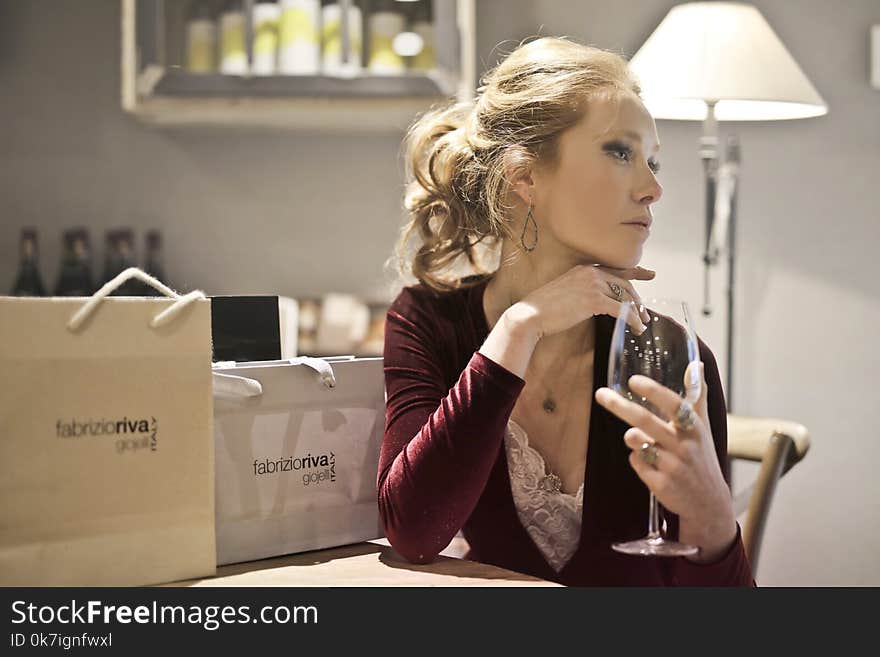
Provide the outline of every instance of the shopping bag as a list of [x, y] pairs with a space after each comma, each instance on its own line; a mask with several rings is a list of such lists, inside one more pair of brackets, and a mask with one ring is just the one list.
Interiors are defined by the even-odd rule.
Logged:
[[384, 535], [379, 517], [375, 484], [384, 425], [384, 381], [382, 358], [348, 357], [322, 359], [303, 357], [282, 361], [215, 365], [215, 388], [216, 520], [218, 565], [343, 545], [379, 538]]
[[[90, 298], [0, 298], [0, 532], [0, 586], [119, 586], [144, 585], [215, 574], [210, 301], [199, 291], [181, 296], [138, 269], [127, 269]], [[138, 278], [171, 298], [104, 297], [130, 278]]]

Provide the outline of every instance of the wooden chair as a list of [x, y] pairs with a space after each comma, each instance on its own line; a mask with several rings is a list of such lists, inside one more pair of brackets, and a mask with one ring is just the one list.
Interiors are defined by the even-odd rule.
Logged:
[[809, 448], [810, 440], [807, 428], [796, 422], [778, 419], [728, 415], [728, 457], [731, 462], [736, 459], [761, 463], [760, 469], [755, 482], [734, 497], [734, 507], [738, 518], [745, 510], [746, 515], [742, 530], [744, 546], [752, 568], [752, 573], [756, 576], [761, 545], [773, 496], [779, 479], [805, 456]]

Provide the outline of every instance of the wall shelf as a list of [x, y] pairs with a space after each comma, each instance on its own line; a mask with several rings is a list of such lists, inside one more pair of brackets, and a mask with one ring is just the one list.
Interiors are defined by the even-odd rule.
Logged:
[[351, 77], [316, 75], [235, 76], [218, 73], [190, 73], [180, 65], [180, 52], [167, 45], [180, 40], [180, 6], [159, 0], [120, 0], [122, 25], [121, 100], [123, 109], [149, 124], [172, 126], [257, 126], [314, 131], [345, 132], [398, 132], [406, 129], [416, 115], [451, 98], [467, 99], [473, 96], [475, 68], [474, 0], [434, 0], [437, 68], [427, 74], [372, 75], [367, 72]]
[[194, 74], [172, 68], [165, 72], [151, 90], [151, 94], [169, 97], [261, 97], [285, 98], [308, 97], [337, 98], [367, 98], [430, 97], [453, 95], [456, 90], [446, 83], [426, 75], [375, 76], [369, 75], [347, 78], [318, 75], [314, 76], [282, 76], [248, 77], [217, 74]]

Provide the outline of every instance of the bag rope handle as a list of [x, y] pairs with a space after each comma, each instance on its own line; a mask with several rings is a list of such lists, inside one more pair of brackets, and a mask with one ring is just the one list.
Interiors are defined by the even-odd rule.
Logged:
[[[230, 396], [250, 398], [260, 396], [263, 392], [262, 385], [258, 380], [241, 376], [212, 372], [213, 378], [213, 391], [215, 396]], [[332, 367], [327, 361], [317, 358], [303, 356], [279, 361], [279, 364], [287, 363], [294, 366], [303, 365], [315, 370], [321, 383], [329, 390], [333, 390], [336, 386], [336, 379]]]
[[88, 319], [103, 299], [129, 280], [135, 278], [149, 285], [166, 296], [175, 299], [175, 303], [156, 315], [150, 322], [151, 328], [158, 328], [167, 324], [179, 315], [181, 311], [193, 301], [206, 298], [204, 292], [197, 290], [181, 295], [137, 267], [131, 267], [126, 269], [105, 284], [91, 296], [89, 300], [72, 316], [67, 325], [68, 330], [75, 331]]

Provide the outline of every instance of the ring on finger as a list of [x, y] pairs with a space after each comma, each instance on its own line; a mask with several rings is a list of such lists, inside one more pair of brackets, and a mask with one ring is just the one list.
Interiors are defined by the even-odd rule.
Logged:
[[617, 301], [622, 301], [623, 295], [623, 289], [618, 283], [612, 282], [608, 282], [608, 284]]
[[673, 423], [680, 429], [687, 431], [694, 427], [696, 419], [696, 414], [691, 403], [685, 399], [683, 399], [680, 404]]
[[641, 459], [648, 465], [654, 469], [657, 469], [657, 465], [660, 455], [659, 448], [655, 445], [646, 441], [641, 447], [639, 454]]

